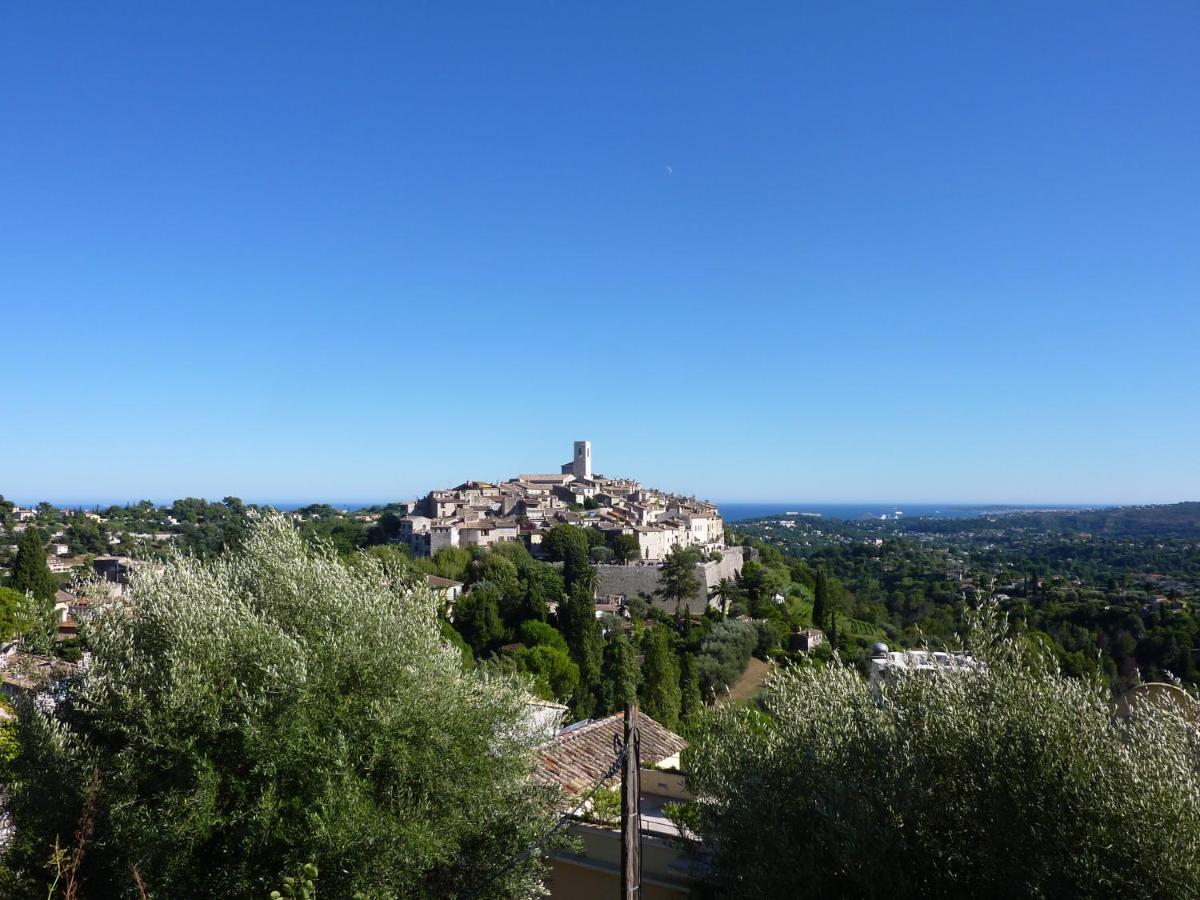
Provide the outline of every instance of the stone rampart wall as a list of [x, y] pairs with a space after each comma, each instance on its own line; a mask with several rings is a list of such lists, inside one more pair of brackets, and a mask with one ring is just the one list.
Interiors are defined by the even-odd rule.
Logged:
[[[655, 595], [659, 587], [661, 569], [656, 565], [635, 564], [631, 565], [599, 565], [595, 567], [599, 577], [598, 595], [622, 594], [632, 597], [642, 594], [646, 595], [654, 605], [665, 609], [672, 604]], [[723, 578], [736, 578], [741, 571], [748, 551], [742, 547], [727, 547], [722, 550], [723, 557], [720, 561], [697, 564], [697, 574], [701, 582], [701, 589], [685, 603], [692, 614], [701, 614], [709, 605], [708, 592]]]

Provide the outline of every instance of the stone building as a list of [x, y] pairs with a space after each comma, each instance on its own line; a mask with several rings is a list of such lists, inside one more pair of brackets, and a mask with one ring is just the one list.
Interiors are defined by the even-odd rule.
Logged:
[[709, 503], [648, 488], [629, 478], [611, 479], [593, 472], [591, 443], [584, 440], [574, 442], [572, 460], [562, 465], [559, 473], [523, 473], [498, 484], [469, 480], [455, 487], [431, 490], [401, 522], [400, 539], [417, 555], [428, 555], [450, 546], [489, 546], [503, 540], [524, 540], [534, 551], [541, 545], [540, 533], [561, 523], [602, 530], [608, 543], [617, 533], [637, 536], [639, 563], [659, 563], [677, 548], [696, 547], [706, 551], [724, 548], [724, 523], [716, 507]]
[[565, 464], [561, 467], [562, 474], [572, 474], [575, 478], [590, 480], [592, 476], [591, 441], [574, 441], [574, 451], [572, 461]]

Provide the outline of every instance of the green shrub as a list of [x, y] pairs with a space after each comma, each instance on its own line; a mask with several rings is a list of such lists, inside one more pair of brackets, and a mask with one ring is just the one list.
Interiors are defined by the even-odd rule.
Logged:
[[527, 647], [532, 647], [544, 645], [560, 649], [564, 652], [568, 651], [567, 643], [559, 631], [545, 622], [534, 620], [522, 622], [517, 631], [517, 640]]
[[745, 669], [753, 652], [759, 643], [759, 631], [754, 623], [726, 620], [715, 624], [702, 643], [697, 659], [697, 668], [703, 693], [707, 697], [724, 690], [735, 683]]
[[523, 647], [515, 654], [518, 670], [533, 676], [536, 692], [546, 700], [568, 701], [579, 684], [580, 676], [579, 667], [571, 658], [566, 649], [546, 644], [541, 644], [533, 647]]
[[587, 821], [606, 826], [619, 826], [621, 821], [621, 794], [619, 788], [611, 787], [600, 787], [592, 796], [590, 805], [583, 813], [583, 818]]
[[532, 739], [524, 727], [526, 695], [509, 681], [464, 671], [460, 651], [443, 640], [432, 592], [402, 587], [375, 558], [343, 567], [330, 550], [310, 548], [287, 520], [271, 518], [256, 526], [241, 550], [206, 563], [185, 557], [135, 575], [123, 601], [100, 614], [91, 627], [92, 662], [78, 685], [52, 712], [28, 703], [20, 707], [20, 750], [8, 808], [15, 830], [7, 858], [27, 896], [47, 897], [46, 864], [56, 845], [71, 846], [95, 772], [94, 827], [79, 873], [86, 897], [131, 897], [134, 865], [152, 897], [261, 899], [300, 864], [319, 866], [322, 896], [451, 897], [487, 884], [486, 897], [529, 896], [539, 884], [543, 866], [535, 854], [492, 882], [501, 865], [528, 847], [553, 819], [553, 799], [530, 781]]
[[1144, 706], [1129, 723], [1114, 720], [1106, 691], [1098, 682], [1062, 676], [1049, 658], [1002, 636], [1001, 624], [988, 613], [977, 625], [968, 643], [987, 668], [911, 675], [874, 690], [856, 671], [841, 665], [794, 667], [770, 679], [759, 709], [726, 708], [707, 715], [684, 758], [705, 834], [714, 852], [714, 873], [719, 892], [733, 896], [1044, 897], [1179, 897], [1200, 895], [1200, 744], [1196, 729], [1171, 709]]
[[753, 655], [766, 660], [774, 649], [779, 647], [781, 643], [780, 627], [768, 620], [755, 620], [754, 624], [756, 631], [756, 644], [753, 650]]

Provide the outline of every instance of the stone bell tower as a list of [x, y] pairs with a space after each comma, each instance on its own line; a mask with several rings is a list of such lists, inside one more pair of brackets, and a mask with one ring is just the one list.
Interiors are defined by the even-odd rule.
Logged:
[[590, 441], [574, 441], [573, 473], [576, 478], [592, 479], [592, 454]]

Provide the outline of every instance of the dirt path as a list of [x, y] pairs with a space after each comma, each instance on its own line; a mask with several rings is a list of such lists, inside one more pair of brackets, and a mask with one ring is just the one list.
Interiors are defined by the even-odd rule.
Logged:
[[718, 698], [718, 704], [747, 700], [757, 695], [761, 689], [763, 683], [769, 674], [774, 670], [774, 665], [752, 657], [746, 669], [733, 686], [729, 693]]

